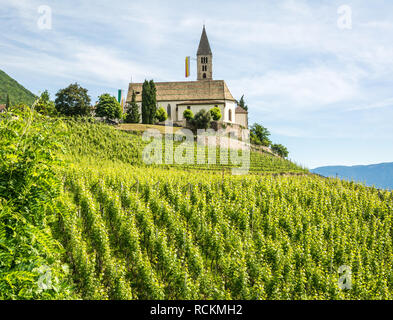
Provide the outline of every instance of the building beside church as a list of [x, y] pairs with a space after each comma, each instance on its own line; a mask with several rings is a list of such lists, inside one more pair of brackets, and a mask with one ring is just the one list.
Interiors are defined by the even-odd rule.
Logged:
[[[214, 107], [219, 107], [223, 118], [219, 121], [228, 124], [236, 124], [248, 129], [248, 112], [239, 106], [231, 93], [224, 80], [213, 80], [213, 56], [205, 28], [204, 26], [202, 33], [197, 53], [197, 81], [163, 82], [155, 82], [157, 93], [157, 108], [163, 107], [167, 112], [168, 116], [168, 120], [175, 124], [184, 125], [185, 121], [183, 114], [186, 109], [190, 109], [195, 114], [204, 108], [207, 112]], [[142, 89], [143, 83], [130, 83], [127, 98], [127, 106], [131, 103], [133, 92], [136, 92], [136, 101], [141, 110], [142, 96]]]

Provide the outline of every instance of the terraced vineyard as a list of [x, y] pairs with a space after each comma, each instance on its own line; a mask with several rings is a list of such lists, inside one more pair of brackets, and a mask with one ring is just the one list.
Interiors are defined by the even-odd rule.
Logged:
[[198, 166], [148, 166], [142, 162], [141, 154], [145, 145], [140, 136], [124, 133], [108, 126], [82, 121], [53, 121], [26, 110], [0, 115], [0, 299], [322, 299], [393, 299], [393, 194], [336, 179], [323, 179], [288, 161], [260, 153], [252, 154], [250, 175], [235, 176], [220, 166], [203, 171]]
[[[73, 161], [81, 157], [87, 158], [94, 162], [104, 160], [118, 161], [138, 166], [145, 166], [142, 157], [143, 149], [150, 143], [143, 141], [142, 136], [126, 132], [120, 131], [112, 127], [87, 121], [80, 121], [66, 120], [66, 131], [63, 141], [65, 148], [66, 159]], [[191, 164], [187, 163], [181, 164], [165, 164], [165, 152], [162, 153], [162, 165], [153, 165], [156, 167], [208, 171], [229, 171], [242, 165], [231, 162], [231, 157], [229, 151], [227, 156], [228, 162], [221, 161], [221, 154], [219, 148], [205, 146], [206, 159], [206, 163], [199, 165], [197, 161], [197, 143], [187, 143], [184, 148], [184, 152], [191, 152], [194, 156]], [[248, 165], [251, 172], [255, 174], [264, 174], [269, 173], [286, 174], [290, 173], [297, 174], [307, 174], [308, 170], [288, 160], [277, 157], [267, 153], [255, 152], [251, 152]], [[215, 164], [207, 164], [209, 149], [216, 153], [216, 159]], [[173, 151], [175, 154], [177, 148], [184, 143], [175, 141]], [[165, 150], [165, 138], [161, 143]], [[241, 151], [239, 153], [241, 157]]]

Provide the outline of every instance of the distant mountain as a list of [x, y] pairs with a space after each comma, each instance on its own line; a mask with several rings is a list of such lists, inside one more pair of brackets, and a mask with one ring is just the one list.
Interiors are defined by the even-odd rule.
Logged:
[[34, 103], [36, 96], [28, 90], [21, 85], [15, 80], [9, 76], [4, 72], [0, 69], [0, 104], [6, 104], [7, 94], [9, 94], [11, 103], [14, 104], [25, 103], [30, 105]]
[[312, 172], [328, 177], [338, 177], [342, 179], [353, 180], [358, 182], [362, 182], [369, 186], [374, 186], [378, 188], [384, 189], [388, 189], [393, 190], [393, 163], [383, 163], [381, 164], [370, 165], [362, 166], [354, 166], [350, 167], [342, 166], [332, 166], [322, 167], [311, 170]]

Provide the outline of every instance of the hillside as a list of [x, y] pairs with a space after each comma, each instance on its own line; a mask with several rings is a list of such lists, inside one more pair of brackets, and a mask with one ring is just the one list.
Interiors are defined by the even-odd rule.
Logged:
[[[5, 267], [0, 268], [0, 298], [28, 298], [53, 299], [65, 298], [104, 299], [393, 299], [393, 239], [393, 192], [383, 192], [354, 183], [308, 175], [302, 168], [263, 154], [255, 154], [250, 175], [235, 176], [220, 168], [202, 171], [199, 167], [149, 166], [142, 163], [140, 156], [144, 145], [139, 136], [126, 133], [105, 125], [86, 122], [48, 120], [27, 114], [17, 116], [3, 115], [0, 119], [0, 133], [7, 132], [7, 139], [0, 141], [0, 192], [0, 240], [9, 250], [1, 250]], [[39, 289], [34, 281], [48, 268], [56, 275], [55, 289]], [[339, 268], [345, 265], [351, 267], [350, 290], [341, 290]], [[11, 227], [26, 235], [20, 239], [8, 236], [6, 230]], [[22, 241], [24, 250], [12, 250], [17, 244]], [[302, 175], [282, 175], [295, 170]], [[16, 201], [11, 202], [14, 192], [19, 192]], [[19, 150], [32, 150], [27, 155]], [[20, 255], [17, 260], [11, 258], [16, 254]], [[26, 259], [34, 254], [40, 257]]]
[[351, 180], [359, 182], [364, 183], [369, 186], [374, 186], [378, 188], [384, 189], [388, 189], [393, 190], [393, 163], [383, 163], [381, 164], [345, 167], [347, 166], [332, 166], [316, 168], [312, 172], [328, 177], [337, 177], [351, 181]]
[[17, 81], [13, 79], [0, 69], [0, 104], [5, 104], [7, 99], [7, 94], [9, 94], [11, 103], [16, 104], [23, 103], [31, 105], [35, 102], [36, 96], [17, 82]]

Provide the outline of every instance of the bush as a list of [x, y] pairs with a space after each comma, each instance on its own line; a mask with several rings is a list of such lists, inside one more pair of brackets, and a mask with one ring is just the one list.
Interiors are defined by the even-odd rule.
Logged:
[[183, 113], [183, 117], [188, 121], [192, 120], [194, 117], [194, 115], [192, 111], [188, 109], [186, 109]]
[[168, 117], [167, 113], [163, 107], [159, 108], [156, 112], [155, 118], [160, 122], [162, 122], [166, 121]]
[[214, 121], [218, 121], [222, 118], [221, 109], [219, 107], [215, 107], [210, 110], [210, 112], [211, 116]]
[[205, 110], [203, 109], [204, 110], [199, 111], [190, 122], [194, 129], [208, 129], [210, 125], [211, 119], [211, 114]]
[[[50, 226], [52, 209], [59, 194], [61, 182], [54, 169], [58, 164], [56, 153], [59, 148], [57, 141], [62, 130], [59, 121], [49, 121], [27, 106], [20, 106], [0, 116], [0, 251], [0, 300], [7, 299], [63, 299], [69, 296], [70, 288], [68, 284], [67, 266], [62, 265], [62, 254], [61, 245], [53, 238]], [[51, 281], [47, 282], [45, 277], [50, 277]]]

